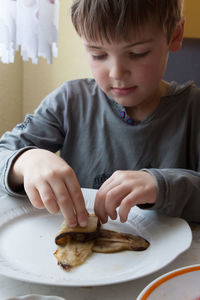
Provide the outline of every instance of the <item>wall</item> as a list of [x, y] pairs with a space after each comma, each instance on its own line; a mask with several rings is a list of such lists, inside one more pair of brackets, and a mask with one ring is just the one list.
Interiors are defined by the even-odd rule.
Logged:
[[22, 114], [22, 63], [19, 54], [17, 54], [15, 59], [15, 63], [11, 64], [4, 64], [0, 62], [0, 136], [6, 131], [11, 129], [17, 123], [21, 122]]
[[73, 0], [60, 0], [60, 4], [59, 37], [58, 42], [59, 52], [58, 58], [53, 59], [53, 64], [49, 65], [44, 59], [40, 59], [38, 65], [34, 65], [30, 62], [25, 62], [23, 65], [24, 72], [23, 73], [23, 97], [24, 101], [23, 108], [23, 116], [28, 112], [33, 112], [43, 98], [51, 91], [67, 80], [78, 78], [91, 76], [87, 63], [86, 55], [80, 39], [76, 33], [71, 23], [70, 12], [70, 7]]
[[200, 11], [200, 1], [198, 0], [185, 0], [184, 3], [184, 14], [186, 19], [185, 30], [185, 37], [200, 38], [200, 21], [199, 17]]

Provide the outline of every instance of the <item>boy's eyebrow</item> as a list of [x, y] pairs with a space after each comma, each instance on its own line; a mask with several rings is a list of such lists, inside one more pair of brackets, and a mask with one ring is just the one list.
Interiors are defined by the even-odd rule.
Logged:
[[135, 47], [133, 46], [144, 44], [151, 43], [155, 40], [153, 38], [148, 40], [136, 42], [128, 45], [123, 48]]
[[[153, 38], [148, 40], [136, 42], [129, 44], [125, 46], [124, 47], [124, 48], [128, 48], [133, 47], [138, 45], [150, 43], [154, 41]], [[85, 43], [85, 46], [88, 48], [96, 49], [100, 50], [98, 49], [103, 49], [103, 47]]]

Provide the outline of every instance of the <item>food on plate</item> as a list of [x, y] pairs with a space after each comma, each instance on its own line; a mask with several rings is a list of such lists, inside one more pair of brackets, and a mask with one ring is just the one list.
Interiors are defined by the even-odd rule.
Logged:
[[62, 223], [59, 231], [55, 239], [56, 244], [60, 246], [64, 246], [70, 240], [72, 240], [80, 242], [84, 242], [88, 241], [93, 240], [99, 235], [100, 226], [100, 222], [98, 218], [94, 215], [89, 215], [88, 221], [88, 225], [86, 227], [82, 227], [78, 226], [74, 228], [69, 227], [66, 223], [65, 221]]
[[71, 228], [67, 226], [65, 222], [63, 222], [59, 231], [55, 239], [55, 243], [59, 246], [54, 254], [56, 258], [58, 263], [64, 270], [69, 271], [74, 267], [83, 264], [92, 253], [92, 252], [105, 253], [112, 253], [121, 251], [125, 250], [140, 251], [146, 250], [150, 244], [144, 238], [127, 233], [121, 233], [106, 229], [100, 228], [100, 223], [98, 218], [94, 215], [89, 215], [88, 221], [88, 225], [85, 227], [79, 227]]
[[141, 251], [146, 250], [149, 246], [149, 242], [144, 239], [144, 238], [130, 234], [126, 233], [119, 233], [114, 231], [103, 229], [101, 229], [98, 237], [95, 241], [95, 243], [93, 247], [93, 252], [106, 253], [110, 253], [117, 252], [125, 250]]
[[68, 240], [66, 245], [61, 247], [62, 246], [59, 246], [54, 254], [58, 262], [58, 266], [59, 264], [64, 270], [69, 271], [74, 267], [75, 267], [84, 263], [88, 257], [92, 254], [92, 250], [94, 243], [94, 241], [83, 242], [79, 242], [72, 240]]
[[88, 225], [85, 227], [80, 227], [78, 226], [74, 228], [70, 228], [65, 222], [63, 222], [59, 231], [55, 239], [55, 243], [59, 246], [54, 254], [57, 260], [59, 265], [65, 270], [70, 271], [74, 267], [80, 265], [85, 262], [86, 259], [91, 255], [95, 240], [99, 234], [100, 224], [99, 219], [94, 215], [90, 215], [88, 219]]

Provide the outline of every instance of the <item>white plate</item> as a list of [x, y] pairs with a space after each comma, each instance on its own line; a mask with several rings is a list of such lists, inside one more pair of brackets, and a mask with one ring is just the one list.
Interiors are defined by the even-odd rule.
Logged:
[[159, 299], [166, 300], [178, 299], [191, 300], [200, 300], [200, 265], [192, 265], [194, 266], [189, 266], [174, 270], [161, 276], [149, 284], [141, 293], [136, 300], [161, 300]]
[[[149, 241], [151, 245], [147, 250], [141, 252], [127, 251], [111, 254], [107, 254], [93, 253], [89, 259], [82, 265], [69, 272], [64, 271], [58, 264], [53, 254], [56, 249], [54, 239], [63, 219], [62, 214], [52, 215], [48, 214], [45, 210], [39, 210], [32, 207], [27, 200], [15, 199], [7, 196], [7, 198], [1, 199], [2, 209], [0, 204], [0, 274], [23, 281], [53, 285], [62, 286], [98, 286], [119, 283], [139, 278], [152, 273], [162, 268], [168, 264], [180, 254], [190, 247], [192, 239], [192, 234], [189, 226], [184, 220], [177, 218], [170, 218], [159, 215], [155, 212], [141, 210], [136, 207], [132, 210], [126, 223], [122, 224], [119, 220], [113, 221], [109, 221], [104, 228], [113, 229], [118, 231], [141, 235]], [[96, 190], [86, 189], [82, 189], [89, 212], [93, 212], [93, 206]], [[4, 207], [7, 202], [7, 208]]]
[[65, 300], [65, 299], [60, 297], [54, 296], [46, 296], [42, 295], [30, 294], [31, 295], [27, 295], [16, 297], [12, 297], [5, 300]]

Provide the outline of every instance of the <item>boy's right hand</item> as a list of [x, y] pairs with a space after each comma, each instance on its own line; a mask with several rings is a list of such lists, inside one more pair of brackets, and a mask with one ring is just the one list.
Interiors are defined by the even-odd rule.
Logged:
[[10, 185], [14, 187], [21, 184], [24, 184], [24, 188], [33, 206], [37, 208], [46, 208], [51, 213], [57, 213], [60, 209], [69, 227], [73, 227], [77, 225], [83, 226], [87, 226], [88, 215], [79, 183], [73, 169], [61, 158], [57, 155], [49, 151], [40, 149], [32, 149], [24, 152], [16, 159], [10, 171], [9, 180]]

